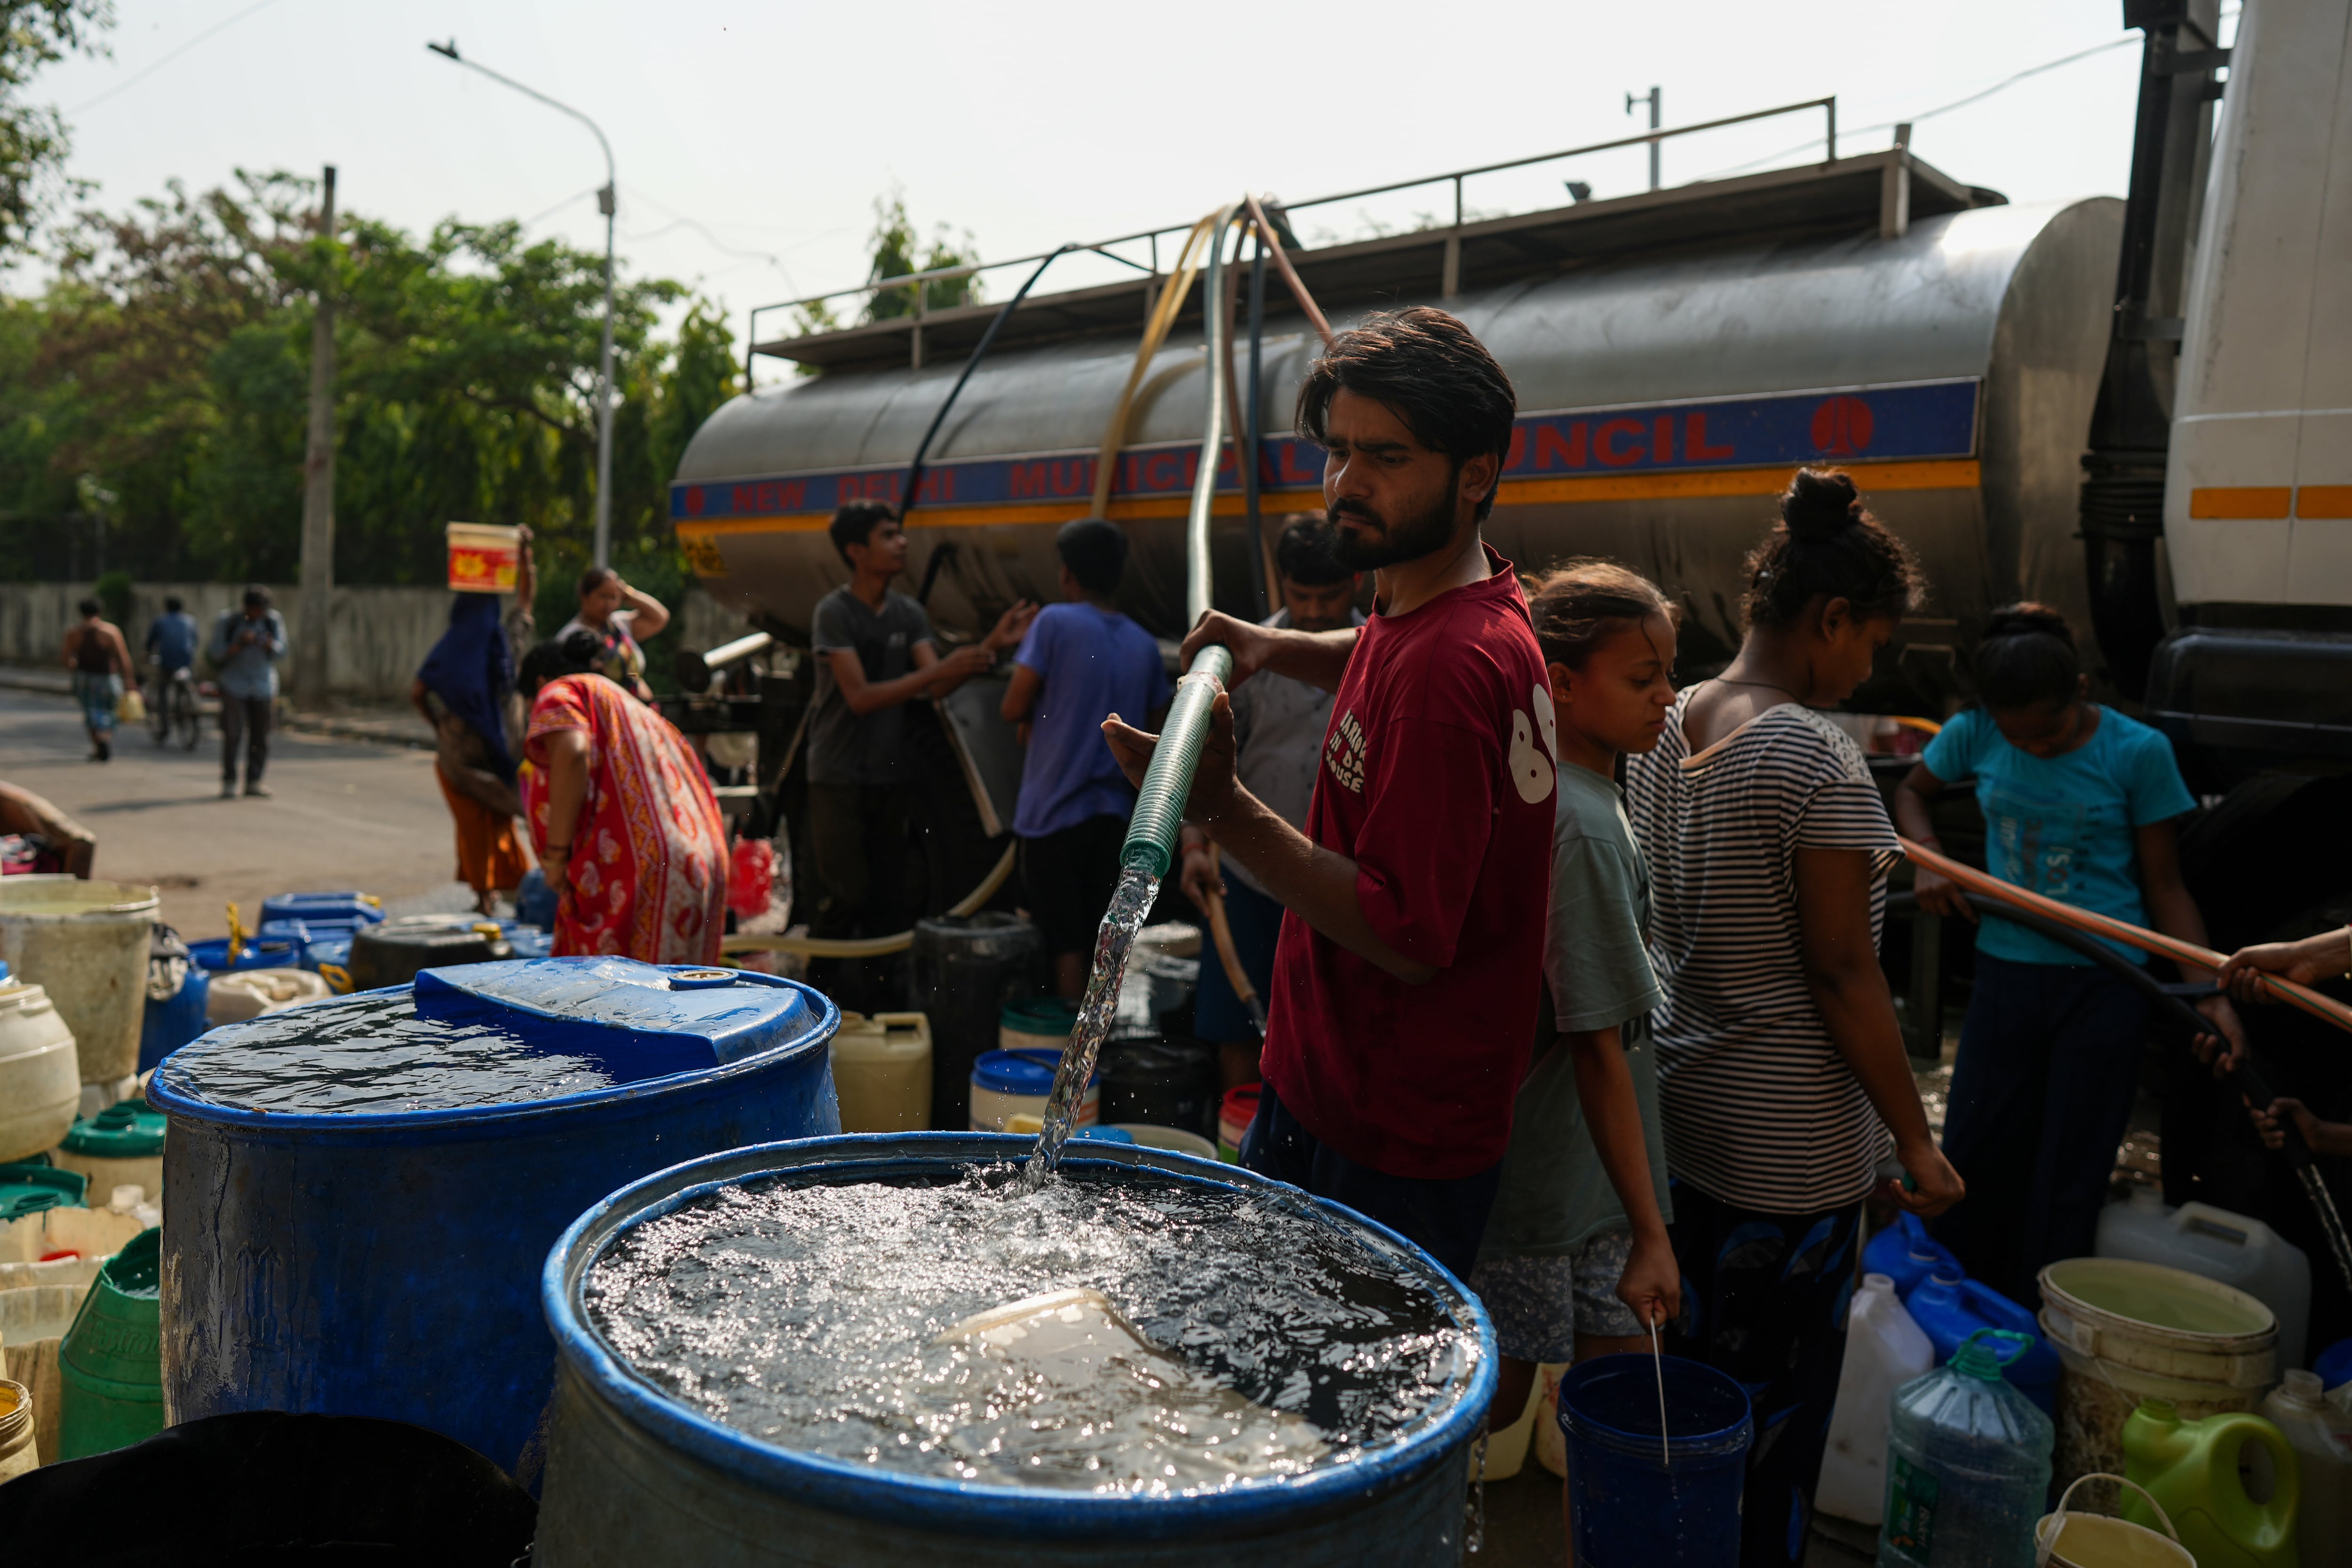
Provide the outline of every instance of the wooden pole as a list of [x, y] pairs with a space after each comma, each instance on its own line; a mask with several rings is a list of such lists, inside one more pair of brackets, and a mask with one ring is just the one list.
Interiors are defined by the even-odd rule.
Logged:
[[[328, 690], [329, 632], [333, 578], [334, 521], [333, 512], [335, 351], [331, 290], [321, 286], [315, 308], [299, 569], [301, 602], [295, 632], [295, 687], [299, 701], [310, 707], [322, 704]], [[329, 164], [323, 171], [320, 237], [334, 238], [336, 168]]]

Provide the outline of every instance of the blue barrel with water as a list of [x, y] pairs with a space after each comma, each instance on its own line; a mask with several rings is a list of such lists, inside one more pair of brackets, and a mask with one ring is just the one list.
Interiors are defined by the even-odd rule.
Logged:
[[1412, 1422], [1355, 1461], [1223, 1490], [1152, 1496], [959, 1480], [877, 1468], [761, 1441], [677, 1398], [628, 1364], [593, 1322], [583, 1290], [590, 1269], [633, 1228], [722, 1190], [770, 1180], [806, 1186], [950, 1182], [971, 1168], [1021, 1158], [1034, 1144], [1029, 1136], [962, 1133], [856, 1134], [738, 1151], [664, 1170], [614, 1194], [583, 1215], [546, 1258], [541, 1293], [562, 1359], [548, 1436], [548, 1467], [533, 1558], [537, 1568], [641, 1568], [646, 1564], [727, 1564], [730, 1568], [846, 1568], [940, 1562], [963, 1568], [1027, 1568], [1116, 1563], [1122, 1568], [1413, 1568], [1458, 1561], [1465, 1546], [1467, 1458], [1496, 1384], [1493, 1329], [1474, 1295], [1418, 1248], [1350, 1210], [1229, 1166], [1140, 1145], [1074, 1141], [1062, 1168], [1108, 1179], [1237, 1190], [1334, 1228], [1375, 1256], [1462, 1338], [1458, 1374]]
[[556, 1356], [539, 1307], [538, 1279], [548, 1249], [586, 1206], [650, 1169], [743, 1145], [839, 1132], [828, 1049], [839, 1009], [810, 988], [761, 974], [588, 957], [504, 961], [424, 972], [414, 985], [333, 998], [215, 1030], [168, 1059], [151, 1082], [149, 1103], [170, 1116], [163, 1272], [164, 1385], [174, 1421], [265, 1408], [402, 1420], [448, 1435], [529, 1479]]
[[[1713, 1367], [1685, 1358], [1616, 1354], [1577, 1364], [1560, 1379], [1558, 1415], [1565, 1437], [1576, 1560], [1591, 1568], [1735, 1568], [1740, 1554], [1740, 1511], [1747, 1458], [1754, 1433], [1749, 1400], [1737, 1381]], [[1661, 1380], [1667, 1437], [1661, 1443]]]

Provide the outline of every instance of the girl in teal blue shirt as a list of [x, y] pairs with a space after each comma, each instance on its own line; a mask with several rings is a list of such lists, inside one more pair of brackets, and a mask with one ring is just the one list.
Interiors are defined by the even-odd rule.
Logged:
[[[2134, 1097], [2150, 1020], [2142, 991], [2061, 944], [1987, 913], [1979, 925], [1975, 981], [1958, 1049], [1943, 1143], [1968, 1194], [1935, 1228], [1975, 1277], [2028, 1306], [2038, 1302], [2037, 1274], [2049, 1261], [2092, 1253], [2097, 1218]], [[2067, 904], [2204, 946], [2206, 928], [2179, 873], [2176, 821], [2195, 808], [2167, 739], [2150, 727], [2090, 700], [2070, 630], [2054, 609], [2025, 602], [1994, 612], [1973, 664], [1981, 706], [1962, 711], [1939, 733], [1895, 794], [1895, 820], [1910, 839], [1937, 848], [1927, 804], [1949, 782], [1971, 779], [1985, 821], [1987, 869], [1995, 876]], [[1976, 918], [1951, 882], [1922, 868], [1916, 887], [1924, 911]], [[2227, 998], [2216, 994], [2198, 1005], [2235, 1051], [2242, 1040]], [[2137, 963], [2147, 955], [2119, 943], [2110, 945]]]

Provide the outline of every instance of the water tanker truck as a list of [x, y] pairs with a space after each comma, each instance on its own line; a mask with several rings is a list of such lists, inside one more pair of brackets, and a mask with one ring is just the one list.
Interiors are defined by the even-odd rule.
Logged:
[[[1321, 248], [1282, 247], [1298, 289], [1239, 246], [1226, 277], [1230, 333], [1162, 254], [1182, 227], [1090, 246], [1137, 262], [1133, 278], [993, 304], [925, 309], [921, 279], [901, 279], [909, 312], [841, 329], [754, 340], [751, 352], [813, 371], [730, 401], [692, 438], [669, 492], [677, 534], [706, 588], [766, 633], [735, 648], [805, 645], [814, 604], [849, 575], [824, 532], [836, 505], [866, 497], [907, 507], [915, 582], [945, 641], [974, 638], [1013, 601], [1054, 597], [1056, 527], [1098, 510], [1125, 525], [1134, 546], [1119, 603], [1163, 640], [1181, 636], [1190, 592], [1236, 614], [1264, 614], [1265, 541], [1284, 512], [1319, 506], [1320, 453], [1287, 429], [1295, 388], [1320, 346], [1303, 298], [1337, 325], [1396, 302], [1437, 304], [1465, 319], [1512, 375], [1522, 410], [1486, 537], [1524, 569], [1580, 554], [1614, 557], [1654, 578], [1685, 606], [1681, 679], [1711, 674], [1738, 645], [1743, 560], [1795, 465], [1842, 465], [1917, 554], [1933, 586], [1853, 706], [1940, 719], [1969, 697], [1966, 661], [1990, 607], [2024, 597], [2058, 605], [2074, 626], [2104, 698], [2135, 706], [2173, 737], [2199, 789], [2339, 771], [2352, 756], [2352, 64], [2347, 0], [2247, 0], [2232, 50], [2219, 46], [2218, 0], [2126, 0], [2124, 24], [2145, 33], [2128, 197], [2015, 204], [1924, 162], [1899, 127], [1890, 147], [1838, 145], [1833, 99], [1764, 111], [1826, 120], [1823, 161], [1496, 218], [1469, 216], [1461, 192], [1497, 165], [1417, 182], [1454, 193], [1454, 223]], [[984, 828], [1002, 830], [1019, 762], [982, 690], [945, 715]], [[763, 802], [793, 764], [800, 681], [768, 675], [769, 697], [690, 702], [689, 727], [759, 727]], [[1235, 416], [1256, 442], [1223, 444], [1207, 520], [1204, 582], [1188, 565], [1188, 522], [1212, 382], [1212, 339], [1234, 357]], [[1171, 330], [1139, 367], [1139, 344], [1171, 287], [1184, 291]]]

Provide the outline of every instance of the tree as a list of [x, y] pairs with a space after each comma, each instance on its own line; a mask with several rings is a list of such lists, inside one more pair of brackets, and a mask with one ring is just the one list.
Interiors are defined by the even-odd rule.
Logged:
[[110, 0], [0, 0], [0, 262], [22, 254], [33, 229], [53, 206], [61, 192], [78, 188], [62, 177], [70, 141], [61, 116], [53, 107], [26, 104], [22, 94], [39, 69], [73, 53], [96, 54], [103, 50], [99, 36], [114, 22]]
[[[240, 175], [234, 186], [193, 196], [177, 185], [124, 214], [87, 214], [64, 236], [57, 278], [40, 299], [0, 301], [0, 576], [64, 576], [63, 520], [80, 515], [75, 480], [92, 474], [113, 491], [109, 553], [148, 581], [183, 576], [289, 581], [297, 568], [312, 300], [322, 287], [338, 300], [337, 580], [422, 584], [441, 580], [444, 524], [457, 519], [532, 526], [551, 588], [588, 558], [594, 466], [593, 393], [602, 308], [602, 256], [525, 236], [517, 224], [442, 224], [421, 240], [365, 215], [341, 214], [334, 235], [316, 235], [313, 183], [287, 174]], [[614, 564], [656, 592], [677, 592], [687, 580], [667, 517], [667, 486], [688, 439], [739, 382], [731, 334], [709, 307], [691, 302], [671, 340], [659, 336], [656, 311], [687, 299], [676, 283], [636, 279], [615, 290]]]
[[[873, 257], [867, 280], [871, 283], [912, 273], [976, 264], [979, 259], [973, 238], [967, 232], [960, 248], [947, 225], [940, 225], [920, 262], [916, 261], [920, 243], [899, 193], [894, 193], [875, 202], [876, 227], [871, 236]], [[927, 312], [980, 302], [982, 294], [977, 277], [969, 276], [921, 285]], [[869, 322], [910, 315], [914, 305], [910, 287], [881, 290], [871, 296], [862, 319]]]

